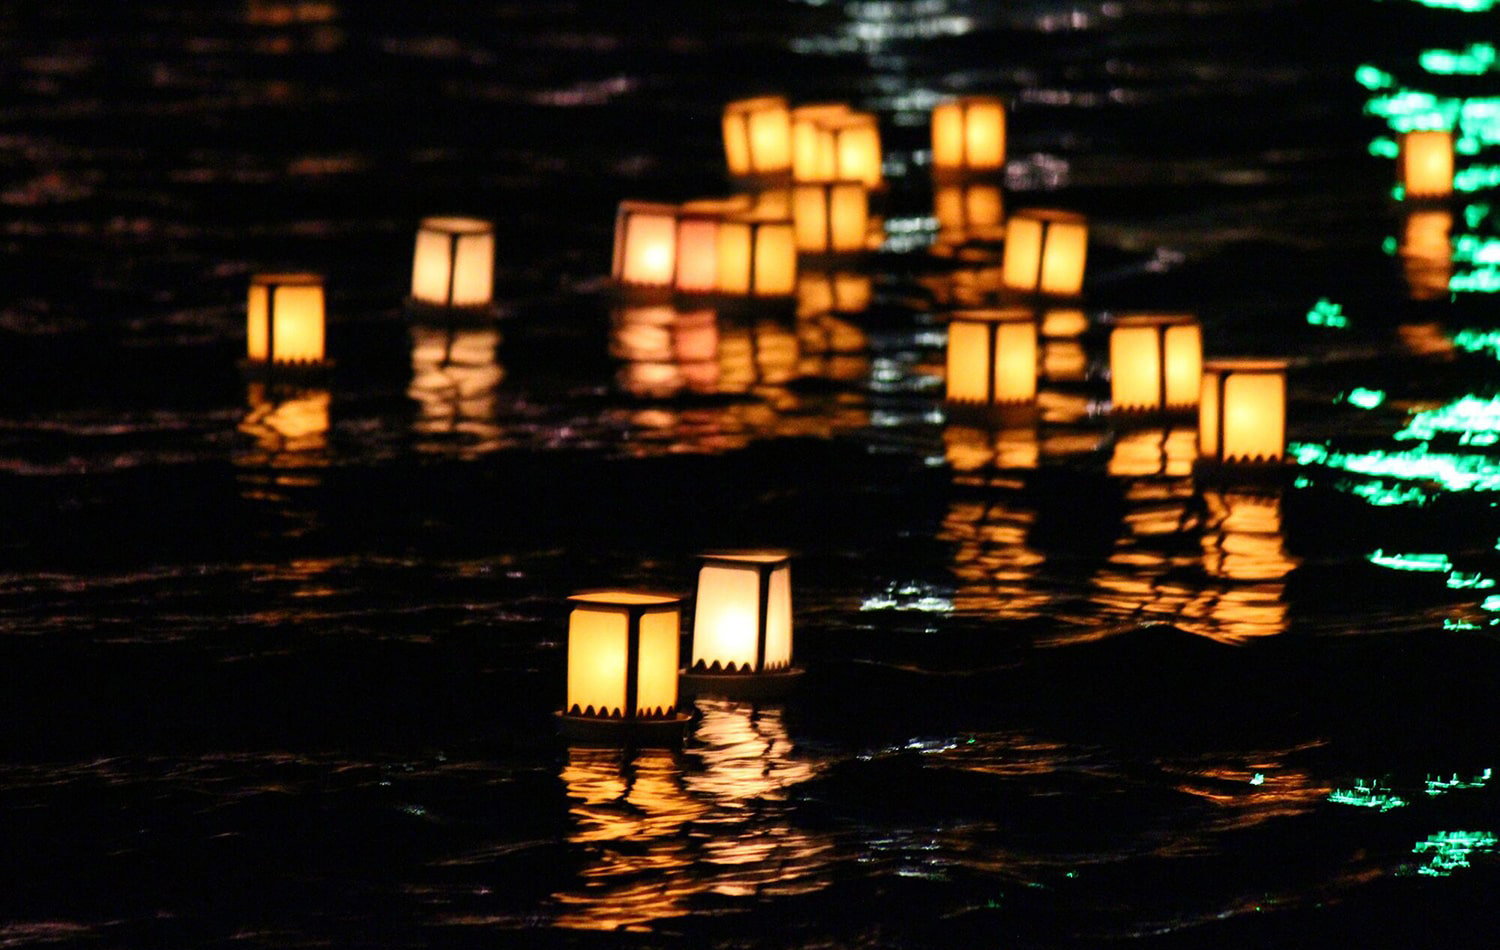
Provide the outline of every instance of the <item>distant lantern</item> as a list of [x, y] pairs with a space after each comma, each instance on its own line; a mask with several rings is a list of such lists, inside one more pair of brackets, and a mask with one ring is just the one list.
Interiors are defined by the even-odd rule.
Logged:
[[577, 738], [615, 737], [633, 741], [678, 738], [688, 717], [679, 711], [677, 676], [680, 629], [681, 597], [617, 590], [578, 593], [568, 598], [572, 606], [568, 628], [566, 702], [560, 717], [564, 733]]
[[933, 168], [941, 175], [950, 174], [997, 172], [1003, 168], [1005, 157], [1005, 109], [999, 98], [987, 96], [968, 96], [938, 105], [933, 111], [931, 120]]
[[255, 274], [250, 282], [247, 312], [247, 353], [250, 366], [318, 366], [324, 363], [325, 335], [325, 305], [323, 276], [311, 273]]
[[757, 297], [788, 297], [795, 292], [797, 280], [797, 252], [793, 223], [788, 219], [752, 213], [727, 216], [720, 225], [717, 248], [720, 292], [727, 295]]
[[1285, 447], [1286, 385], [1286, 361], [1265, 359], [1220, 359], [1205, 361], [1199, 403], [1199, 453], [1202, 460], [1219, 463], [1278, 462], [1283, 458]]
[[1003, 237], [1005, 232], [1002, 192], [997, 184], [979, 182], [941, 185], [936, 188], [934, 196], [934, 209], [939, 229], [939, 240], [954, 243], [969, 241], [995, 241]]
[[723, 135], [729, 172], [734, 178], [787, 176], [791, 167], [790, 115], [787, 100], [780, 96], [764, 96], [730, 102], [725, 108], [723, 115]]
[[1126, 315], [1116, 319], [1110, 340], [1111, 400], [1115, 411], [1146, 412], [1189, 408], [1197, 404], [1202, 378], [1202, 342], [1200, 325], [1192, 315]]
[[1073, 297], [1081, 293], [1085, 269], [1088, 231], [1086, 218], [1082, 215], [1064, 211], [1031, 209], [1016, 212], [1007, 223], [1003, 261], [1003, 279], [1006, 287], [1023, 292], [1062, 297]]
[[854, 181], [799, 183], [794, 186], [792, 197], [792, 214], [797, 250], [802, 253], [829, 254], [857, 253], [865, 250], [869, 219], [867, 190], [862, 183]]
[[486, 308], [492, 303], [495, 242], [493, 223], [485, 220], [463, 217], [430, 217], [422, 219], [417, 232], [412, 274], [411, 297], [415, 303], [442, 308]]
[[612, 276], [617, 283], [626, 288], [669, 290], [675, 284], [677, 272], [677, 230], [678, 208], [674, 205], [626, 200], [619, 205], [616, 222]]
[[729, 551], [704, 554], [698, 575], [690, 664], [683, 677], [684, 688], [696, 691], [732, 691], [736, 683], [752, 678], [785, 680], [801, 672], [792, 667], [793, 627], [789, 553], [782, 551]]
[[835, 139], [830, 126], [831, 121], [851, 114], [849, 107], [842, 103], [820, 103], [798, 106], [790, 112], [791, 144], [791, 170], [794, 181], [829, 181], [837, 178], [838, 158]]
[[1037, 390], [1038, 346], [1037, 328], [1033, 312], [1023, 308], [954, 311], [949, 322], [947, 349], [947, 401], [954, 404], [984, 406], [1029, 405], [1035, 400]]
[[1446, 130], [1414, 130], [1401, 135], [1398, 162], [1398, 178], [1406, 197], [1416, 199], [1441, 198], [1452, 194], [1454, 173], [1454, 152], [1452, 134]]
[[832, 178], [861, 181], [867, 188], [878, 188], [883, 182], [881, 141], [877, 119], [874, 114], [865, 112], [851, 112], [824, 122], [832, 138], [835, 163]]

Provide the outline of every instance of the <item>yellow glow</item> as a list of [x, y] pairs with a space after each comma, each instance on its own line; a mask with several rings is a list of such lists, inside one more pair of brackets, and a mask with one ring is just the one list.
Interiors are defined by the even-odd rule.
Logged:
[[748, 220], [731, 220], [724, 223], [719, 230], [717, 265], [720, 291], [727, 294], [744, 295], [749, 294], [752, 283], [752, 273], [753, 223]]
[[491, 302], [493, 291], [494, 233], [490, 222], [478, 219], [457, 217], [431, 217], [422, 220], [417, 233], [413, 264], [411, 296], [417, 301], [436, 306], [483, 307]]
[[819, 182], [837, 179], [838, 159], [835, 137], [829, 121], [849, 114], [849, 107], [841, 103], [801, 105], [791, 111], [792, 176], [795, 181]]
[[994, 402], [998, 404], [1031, 402], [1035, 397], [1037, 385], [1038, 352], [1036, 326], [1031, 320], [1013, 320], [999, 323], [994, 360]]
[[949, 326], [948, 351], [948, 401], [957, 403], [1000, 404], [1028, 403], [1036, 399], [1038, 344], [1036, 325], [1028, 310], [1002, 310], [997, 311], [959, 311], [954, 314]]
[[810, 253], [846, 253], [864, 250], [868, 221], [868, 199], [865, 187], [858, 182], [814, 183], [797, 184], [793, 190], [793, 221], [798, 252]]
[[947, 241], [997, 240], [1005, 235], [1002, 192], [997, 185], [982, 183], [940, 185], [935, 191], [934, 205], [941, 236]]
[[312, 274], [254, 275], [250, 285], [247, 310], [247, 355], [252, 362], [270, 362], [280, 364], [321, 362], [324, 357], [324, 294], [321, 276]]
[[732, 665], [737, 669], [754, 668], [758, 634], [759, 584], [757, 571], [752, 568], [738, 568], [705, 563], [700, 569], [695, 608], [691, 664], [712, 667], [716, 662], [721, 670]]
[[1068, 297], [1079, 295], [1082, 289], [1087, 249], [1087, 223], [1083, 216], [1063, 211], [1028, 210], [1017, 212], [1007, 224], [1006, 239], [1003, 262], [1003, 278], [1006, 286], [1021, 291]]
[[784, 669], [790, 666], [792, 651], [792, 625], [790, 568], [789, 564], [772, 569], [768, 585], [767, 624], [764, 655], [761, 669], [768, 670]]
[[676, 289], [692, 293], [709, 293], [719, 289], [719, 222], [711, 216], [691, 217], [684, 216], [679, 222], [677, 234], [677, 262]]
[[[1278, 361], [1210, 361], [1205, 365], [1200, 402], [1200, 454], [1221, 461], [1275, 461], [1282, 458], [1285, 445], [1285, 363]], [[1221, 416], [1223, 431], [1219, 430]]]
[[1399, 157], [1399, 180], [1410, 198], [1430, 198], [1447, 196], [1453, 192], [1454, 160], [1452, 134], [1445, 130], [1419, 130], [1405, 133], [1401, 138]]
[[762, 220], [754, 222], [755, 236], [755, 261], [753, 289], [755, 296], [785, 296], [793, 293], [796, 285], [797, 273], [796, 245], [792, 223], [786, 220]]
[[836, 159], [833, 178], [859, 181], [869, 188], [878, 187], [882, 182], [882, 149], [877, 121], [873, 113], [849, 113], [828, 124], [832, 134]]
[[1042, 336], [1052, 338], [1081, 336], [1088, 328], [1089, 322], [1083, 310], [1075, 308], [1051, 308], [1044, 313], [1040, 331]]
[[1080, 343], [1069, 340], [1047, 341], [1042, 348], [1042, 373], [1049, 381], [1082, 381], [1087, 377], [1088, 359], [1086, 352]]
[[932, 113], [933, 165], [938, 171], [996, 171], [1003, 166], [1005, 155], [1005, 116], [1003, 104], [997, 97], [971, 96], [940, 104]]
[[954, 321], [949, 326], [947, 348], [947, 400], [956, 403], [987, 403], [989, 395], [990, 331], [986, 324]]
[[637, 701], [637, 716], [659, 716], [676, 707], [677, 698], [680, 615], [677, 610], [646, 613], [640, 620]]
[[1453, 213], [1444, 209], [1430, 209], [1411, 212], [1407, 215], [1399, 250], [1410, 295], [1415, 300], [1434, 300], [1447, 295], [1453, 270], [1450, 236], [1453, 224]]
[[765, 96], [731, 102], [724, 108], [723, 123], [727, 163], [731, 174], [740, 177], [784, 174], [789, 171], [791, 162], [790, 119], [787, 101], [781, 96]]
[[616, 228], [613, 275], [616, 280], [627, 285], [666, 287], [672, 286], [676, 262], [677, 210], [674, 206], [625, 201], [619, 208]]
[[628, 619], [623, 611], [591, 608], [580, 606], [570, 612], [568, 643], [568, 663], [566, 709], [571, 711], [575, 707], [586, 713], [591, 709], [593, 715], [622, 715], [626, 700], [626, 686]]
[[1116, 409], [1124, 411], [1190, 407], [1198, 401], [1202, 372], [1202, 349], [1200, 328], [1191, 316], [1129, 316], [1120, 318], [1113, 329], [1110, 342], [1112, 403]]

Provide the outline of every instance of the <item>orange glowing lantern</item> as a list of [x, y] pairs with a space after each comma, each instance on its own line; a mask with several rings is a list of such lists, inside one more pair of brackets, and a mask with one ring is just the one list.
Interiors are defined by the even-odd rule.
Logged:
[[850, 114], [849, 106], [841, 103], [821, 103], [798, 106], [790, 112], [792, 157], [791, 164], [793, 181], [827, 181], [837, 178], [838, 159], [836, 146], [829, 122]]
[[1398, 162], [1398, 177], [1407, 198], [1430, 199], [1447, 197], [1452, 193], [1454, 173], [1454, 151], [1451, 131], [1443, 130], [1414, 130], [1401, 135]]
[[792, 196], [792, 217], [797, 249], [801, 253], [824, 254], [844, 254], [861, 252], [866, 249], [869, 218], [867, 190], [862, 183], [855, 181], [799, 183], [794, 186]]
[[490, 221], [463, 217], [429, 217], [421, 221], [416, 238], [412, 275], [411, 298], [417, 304], [448, 309], [477, 309], [490, 307], [492, 301], [495, 246], [494, 227]]
[[968, 96], [938, 105], [933, 111], [931, 120], [933, 168], [940, 175], [994, 173], [1003, 168], [1006, 150], [1005, 109], [999, 98], [987, 96]]
[[619, 205], [616, 222], [612, 276], [619, 285], [629, 288], [668, 290], [674, 286], [677, 276], [677, 227], [678, 209], [675, 205], [634, 201], [625, 201]]
[[834, 158], [833, 173], [823, 178], [860, 181], [868, 188], [877, 188], [883, 183], [881, 142], [877, 120], [873, 114], [864, 112], [851, 112], [824, 121], [824, 126], [831, 140]]
[[783, 176], [789, 173], [791, 166], [791, 141], [789, 108], [786, 99], [780, 96], [764, 96], [730, 102], [725, 108], [723, 115], [723, 133], [729, 173], [736, 178], [761, 178]]
[[941, 185], [935, 189], [934, 200], [935, 216], [939, 226], [939, 239], [952, 244], [967, 241], [997, 241], [1005, 235], [1002, 193], [998, 185], [979, 182]]
[[295, 367], [310, 368], [324, 365], [325, 300], [322, 275], [309, 273], [253, 275], [250, 283], [247, 311], [247, 340], [248, 362], [251, 367]]
[[732, 692], [741, 694], [775, 688], [803, 672], [791, 666], [793, 627], [789, 553], [781, 551], [728, 551], [703, 554], [697, 585], [690, 665], [681, 678], [685, 689], [695, 692]]
[[1197, 404], [1202, 378], [1202, 350], [1201, 329], [1193, 315], [1129, 315], [1116, 318], [1110, 341], [1111, 398], [1114, 410], [1126, 412], [1150, 412], [1189, 408]]
[[563, 732], [573, 738], [611, 738], [621, 741], [677, 740], [688, 717], [678, 709], [677, 667], [679, 651], [681, 597], [619, 590], [601, 590], [571, 595], [568, 633], [566, 703], [559, 715]]
[[1286, 383], [1286, 361], [1271, 359], [1219, 359], [1205, 361], [1199, 403], [1199, 455], [1202, 460], [1212, 463], [1279, 463], [1285, 452]]
[[1003, 279], [1006, 287], [1027, 293], [1061, 297], [1073, 297], [1081, 293], [1085, 269], [1088, 231], [1086, 218], [1078, 214], [1064, 211], [1031, 209], [1016, 212], [1007, 223], [1003, 263]]
[[954, 311], [949, 322], [947, 348], [947, 399], [949, 403], [984, 407], [1033, 404], [1037, 391], [1038, 351], [1037, 328], [1033, 312], [1023, 308]]
[[797, 285], [797, 251], [793, 224], [788, 218], [752, 213], [728, 216], [721, 223], [718, 236], [719, 291], [724, 294], [762, 298], [788, 297], [794, 293]]

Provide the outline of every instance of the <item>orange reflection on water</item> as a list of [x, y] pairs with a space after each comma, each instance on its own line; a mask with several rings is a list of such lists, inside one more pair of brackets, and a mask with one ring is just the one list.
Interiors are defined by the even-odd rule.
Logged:
[[1402, 236], [1398, 249], [1411, 299], [1419, 301], [1439, 299], [1448, 295], [1453, 269], [1453, 257], [1450, 236], [1453, 224], [1453, 213], [1445, 209], [1422, 209], [1408, 212], [1405, 218]]
[[1202, 522], [1190, 479], [1142, 479], [1128, 484], [1125, 497], [1124, 530], [1118, 538], [1108, 559], [1092, 579], [1091, 599], [1119, 623], [1138, 623], [1176, 620], [1195, 592], [1185, 579], [1198, 565], [1201, 553], [1191, 537]]
[[1041, 455], [1041, 446], [1035, 426], [994, 429], [950, 424], [944, 430], [945, 452], [948, 463], [956, 473], [971, 473], [994, 469], [1028, 470], [1037, 468]]
[[1113, 453], [1108, 464], [1108, 472], [1112, 475], [1135, 477], [1160, 475], [1174, 477], [1190, 475], [1197, 455], [1197, 436], [1196, 427], [1185, 426], [1131, 430], [1120, 433], [1116, 439]]
[[792, 327], [772, 319], [755, 319], [747, 321], [722, 321], [719, 328], [719, 344], [720, 390], [726, 392], [745, 392], [762, 385], [782, 385], [797, 377], [799, 349], [797, 336]]
[[852, 322], [830, 314], [821, 314], [807, 317], [799, 316], [795, 327], [801, 356], [798, 365], [799, 376], [849, 383], [862, 381], [868, 377], [870, 366], [868, 337], [863, 330]]
[[[414, 325], [411, 329], [413, 376], [406, 394], [420, 405], [420, 414], [412, 426], [419, 436], [457, 436], [466, 441], [466, 453], [476, 453], [501, 447], [502, 431], [497, 422], [496, 386], [504, 379], [504, 370], [495, 358], [501, 335], [493, 328], [443, 328]], [[442, 442], [418, 442], [418, 449], [438, 448]]]
[[668, 305], [618, 307], [611, 315], [610, 355], [624, 362], [616, 376], [617, 383], [623, 391], [639, 398], [665, 398], [684, 392], [703, 394], [718, 392], [722, 373], [719, 363], [720, 339], [716, 312], [711, 309], [678, 310]]
[[319, 464], [327, 447], [327, 436], [330, 425], [330, 393], [325, 390], [285, 390], [256, 381], [247, 386], [248, 411], [238, 427], [239, 431], [254, 438], [256, 446], [266, 457], [258, 459], [246, 459], [247, 463], [292, 464]]
[[1206, 514], [1201, 540], [1203, 571], [1219, 583], [1208, 585], [1185, 608], [1184, 615], [1202, 625], [1202, 633], [1227, 642], [1285, 632], [1286, 627], [1285, 578], [1299, 563], [1285, 551], [1279, 495], [1205, 491], [1202, 496]]
[[988, 499], [955, 499], [951, 504], [938, 538], [953, 544], [952, 571], [957, 585], [953, 600], [955, 611], [985, 613], [1011, 620], [1046, 614], [1050, 599], [1049, 593], [1038, 588], [1037, 574], [1045, 560], [1045, 554], [1029, 546], [1028, 536], [1036, 520], [1035, 511], [1021, 507], [1003, 493]]

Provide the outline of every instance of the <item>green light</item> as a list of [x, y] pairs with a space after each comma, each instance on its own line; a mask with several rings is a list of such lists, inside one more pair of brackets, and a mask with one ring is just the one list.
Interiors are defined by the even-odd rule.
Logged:
[[1456, 172], [1454, 178], [1454, 188], [1458, 191], [1466, 193], [1473, 193], [1491, 190], [1500, 184], [1500, 166], [1472, 165]]
[[1398, 252], [1399, 246], [1398, 240], [1393, 236], [1387, 236], [1382, 243], [1382, 250], [1388, 256], [1393, 256]]
[[1481, 609], [1490, 612], [1500, 612], [1500, 595], [1495, 595], [1486, 598], [1480, 605]]
[[1395, 80], [1392, 75], [1383, 71], [1372, 65], [1364, 64], [1356, 68], [1355, 77], [1356, 81], [1370, 91], [1375, 91], [1389, 88], [1395, 85]]
[[1491, 213], [1491, 204], [1472, 204], [1466, 206], [1463, 211], [1465, 223], [1469, 228], [1478, 228]]
[[1440, 553], [1430, 554], [1402, 554], [1388, 555], [1378, 549], [1367, 556], [1367, 560], [1378, 566], [1401, 571], [1432, 572], [1445, 572], [1452, 570], [1452, 565], [1446, 555]]
[[1470, 867], [1468, 855], [1476, 851], [1492, 851], [1498, 842], [1495, 834], [1488, 832], [1455, 831], [1435, 833], [1413, 847], [1413, 853], [1419, 855], [1432, 855], [1427, 864], [1418, 867], [1417, 874], [1444, 877], [1459, 869]]
[[1480, 625], [1467, 621], [1450, 618], [1445, 618], [1443, 629], [1446, 631], [1465, 631], [1482, 629]]
[[[1336, 487], [1362, 498], [1377, 506], [1424, 505], [1435, 496], [1423, 487], [1435, 484], [1448, 491], [1500, 491], [1500, 461], [1483, 455], [1430, 452], [1425, 443], [1409, 451], [1388, 453], [1378, 450], [1362, 453], [1336, 452], [1321, 444], [1293, 443], [1288, 450], [1298, 465], [1320, 465], [1366, 477], [1362, 482], [1340, 482]], [[1393, 479], [1413, 484], [1388, 485], [1381, 479]]]
[[1471, 329], [1464, 329], [1454, 335], [1453, 342], [1456, 347], [1470, 353], [1477, 353], [1488, 351], [1490, 355], [1500, 359], [1500, 330], [1490, 331]]
[[1467, 780], [1461, 780], [1454, 772], [1449, 780], [1438, 778], [1434, 779], [1430, 774], [1426, 778], [1426, 795], [1435, 796], [1451, 791], [1481, 788], [1485, 786], [1492, 776], [1492, 769], [1486, 768], [1481, 774]]
[[1369, 151], [1372, 156], [1395, 159], [1399, 156], [1399, 145], [1392, 139], [1382, 137], [1372, 140], [1369, 146]]
[[1251, 786], [1260, 786], [1264, 784], [1265, 778], [1263, 773], [1258, 772], [1253, 775], [1250, 781]]
[[1493, 68], [1496, 62], [1496, 48], [1490, 43], [1475, 43], [1461, 51], [1434, 50], [1423, 52], [1420, 57], [1421, 66], [1430, 73], [1441, 75], [1480, 75]]
[[1440, 433], [1461, 433], [1460, 444], [1484, 445], [1493, 444], [1500, 436], [1500, 396], [1483, 399], [1470, 395], [1440, 408], [1416, 413], [1405, 428], [1395, 433], [1393, 437], [1396, 441], [1411, 440], [1430, 440]]
[[1492, 9], [1500, 0], [1412, 0], [1420, 5], [1431, 8], [1450, 10], [1466, 13], [1475, 13], [1486, 12]]
[[1477, 572], [1468, 574], [1455, 571], [1450, 574], [1446, 585], [1451, 589], [1471, 589], [1480, 590], [1493, 588], [1496, 584], [1495, 579], [1487, 578]]
[[1406, 802], [1387, 788], [1382, 788], [1378, 782], [1372, 781], [1368, 783], [1357, 779], [1354, 788], [1348, 790], [1336, 789], [1330, 793], [1327, 800], [1333, 803], [1349, 805], [1357, 807], [1378, 808], [1382, 813], [1396, 808], [1406, 806]]
[[1356, 388], [1338, 398], [1361, 409], [1372, 410], [1383, 404], [1385, 398], [1384, 391]]
[[1313, 306], [1307, 315], [1307, 322], [1314, 326], [1326, 326], [1332, 328], [1343, 328], [1348, 326], [1348, 317], [1343, 314], [1341, 305], [1332, 302], [1325, 298], [1320, 298]]

